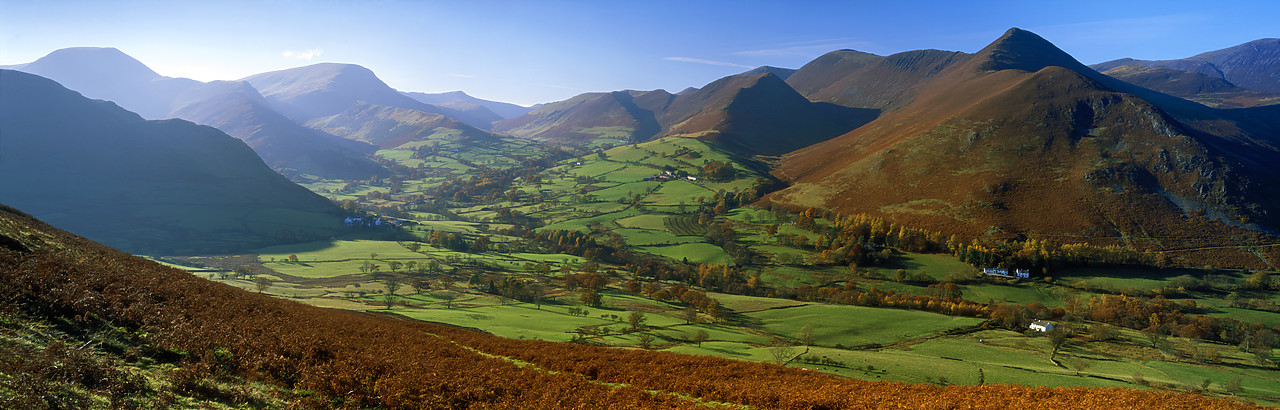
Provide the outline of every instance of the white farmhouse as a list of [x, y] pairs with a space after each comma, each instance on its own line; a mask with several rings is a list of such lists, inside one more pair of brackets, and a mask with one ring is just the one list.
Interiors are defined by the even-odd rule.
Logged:
[[1039, 332], [1046, 332], [1053, 329], [1053, 324], [1045, 321], [1036, 320], [1032, 322], [1029, 326], [1030, 329], [1035, 330]]

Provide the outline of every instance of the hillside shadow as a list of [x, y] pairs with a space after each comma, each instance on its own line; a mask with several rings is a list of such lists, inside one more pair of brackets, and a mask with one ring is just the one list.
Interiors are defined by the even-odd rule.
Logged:
[[832, 103], [826, 102], [815, 102], [814, 104], [822, 114], [841, 123], [846, 127], [846, 132], [856, 129], [876, 119], [881, 113], [880, 109], [847, 107]]

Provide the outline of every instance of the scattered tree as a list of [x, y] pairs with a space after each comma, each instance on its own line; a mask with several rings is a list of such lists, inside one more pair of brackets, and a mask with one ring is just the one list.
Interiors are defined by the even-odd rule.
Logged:
[[259, 293], [263, 293], [263, 291], [269, 287], [273, 282], [269, 277], [264, 276], [260, 276], [255, 279], [254, 284], [255, 282], [255, 287]]
[[446, 307], [450, 309], [453, 307], [453, 302], [460, 296], [456, 293], [452, 292], [444, 292], [436, 295], [438, 298], [442, 299]]
[[796, 337], [798, 341], [806, 346], [811, 346], [815, 341], [814, 329], [812, 325], [804, 325], [799, 331]]
[[700, 347], [702, 343], [708, 340], [710, 335], [707, 331], [703, 329], [699, 329], [693, 336], [693, 342], [697, 344]]
[[692, 324], [697, 322], [697, 309], [691, 306], [683, 309], [682, 316], [686, 322], [686, 324]]
[[1065, 343], [1071, 336], [1071, 331], [1067, 326], [1060, 324], [1046, 332], [1052, 349], [1050, 360], [1053, 360], [1056, 356], [1056, 354]]
[[628, 322], [631, 327], [631, 331], [637, 331], [647, 321], [647, 317], [641, 312], [636, 311], [632, 311], [628, 318]]
[[775, 340], [770, 348], [770, 352], [775, 362], [780, 365], [784, 365], [788, 362], [796, 355], [794, 353], [795, 349], [793, 345], [785, 340], [779, 338]]
[[650, 349], [655, 338], [652, 334], [648, 333], [642, 333], [639, 337], [639, 341], [642, 348], [646, 349]]

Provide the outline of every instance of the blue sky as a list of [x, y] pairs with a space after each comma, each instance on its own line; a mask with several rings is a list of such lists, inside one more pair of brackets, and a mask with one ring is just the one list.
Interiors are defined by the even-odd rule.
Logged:
[[1088, 65], [1117, 58], [1165, 59], [1180, 58], [1280, 34], [1280, 1], [1233, 2], [1229, 1], [938, 1], [586, 1], [149, 1], [52, 1], [0, 0], [0, 65], [30, 62], [58, 48], [81, 46], [117, 47], [164, 75], [208, 81], [237, 79], [257, 73], [323, 62], [356, 63], [370, 68], [391, 86], [404, 91], [439, 92], [461, 90], [478, 97], [527, 105], [560, 100], [585, 92], [661, 88], [673, 92], [762, 65], [796, 68], [828, 51], [847, 48], [883, 55], [925, 48], [975, 52], [1013, 26], [1036, 32]]

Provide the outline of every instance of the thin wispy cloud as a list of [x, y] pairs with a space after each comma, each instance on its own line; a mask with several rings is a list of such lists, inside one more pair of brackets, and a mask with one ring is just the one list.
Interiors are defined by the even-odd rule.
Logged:
[[303, 51], [295, 51], [287, 50], [281, 53], [282, 56], [288, 58], [292, 58], [309, 61], [316, 57], [320, 56], [323, 52], [323, 49], [307, 49]]
[[477, 78], [477, 76], [468, 74], [454, 73], [447, 74], [447, 75], [452, 77], [469, 78]]
[[664, 60], [683, 62], [700, 64], [721, 66], [743, 68], [755, 68], [751, 66], [727, 62], [703, 59], [686, 57], [665, 57]]

